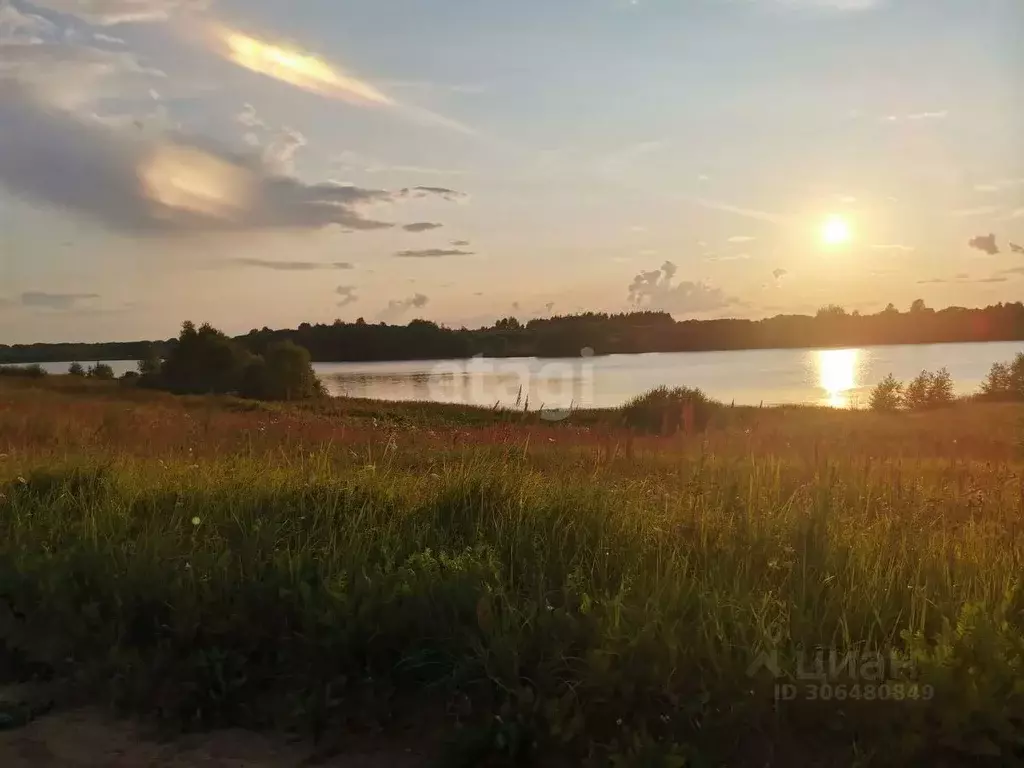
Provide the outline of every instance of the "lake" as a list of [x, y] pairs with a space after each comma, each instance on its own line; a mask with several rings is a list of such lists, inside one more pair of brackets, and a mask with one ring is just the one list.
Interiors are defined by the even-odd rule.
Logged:
[[[428, 401], [482, 405], [525, 405], [528, 398], [530, 408], [615, 407], [635, 395], [660, 385], [699, 387], [715, 399], [740, 404], [814, 404], [838, 407], [865, 407], [871, 388], [889, 373], [906, 382], [922, 370], [949, 369], [959, 395], [975, 392], [994, 362], [1007, 361], [1024, 348], [1024, 342], [888, 346], [841, 349], [797, 349], [625, 355], [552, 359], [518, 358], [368, 363], [321, 363], [314, 366], [330, 394], [387, 400]], [[109, 362], [117, 375], [135, 368], [131, 361]], [[53, 363], [42, 366], [52, 373], [65, 373], [69, 363]]]

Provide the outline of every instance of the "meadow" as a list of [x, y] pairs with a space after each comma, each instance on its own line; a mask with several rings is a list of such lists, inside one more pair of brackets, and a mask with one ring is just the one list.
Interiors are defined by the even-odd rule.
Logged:
[[[923, 413], [871, 413], [802, 407], [724, 409], [705, 431], [663, 436], [632, 434], [609, 412], [581, 412], [554, 424], [527, 413], [344, 400], [275, 405], [226, 397], [182, 397], [71, 377], [8, 378], [0, 381], [0, 670], [6, 679], [46, 676], [70, 682], [76, 696], [183, 730], [233, 726], [323, 738], [328, 734], [409, 731], [441, 742], [441, 765], [524, 764], [676, 767], [731, 765], [1010, 765], [1024, 761], [1024, 599], [1020, 583], [1024, 536], [1024, 405], [972, 402]], [[811, 680], [806, 662], [816, 654], [874, 664], [845, 663]]]

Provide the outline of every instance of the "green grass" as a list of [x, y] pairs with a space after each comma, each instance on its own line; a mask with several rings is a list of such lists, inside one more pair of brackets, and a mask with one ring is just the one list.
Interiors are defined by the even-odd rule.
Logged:
[[[0, 466], [0, 633], [7, 668], [48, 671], [129, 712], [154, 715], [186, 728], [232, 725], [319, 733], [330, 728], [386, 727], [397, 720], [441, 712], [467, 766], [484, 759], [564, 758], [624, 766], [1010, 764], [1020, 760], [1024, 723], [1021, 567], [1024, 488], [1016, 461], [960, 455], [951, 439], [943, 456], [925, 430], [984, 421], [992, 407], [968, 405], [921, 420], [791, 409], [777, 414], [766, 444], [753, 442], [751, 425], [703, 438], [638, 444], [632, 455], [607, 449], [603, 438], [572, 439], [570, 426], [503, 434], [484, 426], [453, 441], [400, 430], [314, 442], [224, 444], [210, 455], [156, 429], [143, 446], [113, 427], [93, 444], [53, 429], [37, 440], [17, 419], [22, 410], [0, 410]], [[903, 663], [890, 682], [929, 700], [775, 701], [775, 684], [792, 682], [813, 648], [899, 656]], [[87, 423], [86, 408], [117, 405], [114, 388], [73, 396], [61, 424]], [[262, 411], [234, 413], [224, 401], [209, 418], [209, 434], [264, 415]], [[762, 651], [777, 652], [782, 679], [747, 670]], [[337, 402], [338, 418], [360, 425], [367, 404]], [[870, 450], [872, 433], [884, 449], [901, 433], [919, 439], [895, 452]], [[448, 410], [421, 408], [417, 418], [442, 430]], [[192, 408], [157, 396], [132, 409]], [[788, 422], [793, 446], [776, 435]]]

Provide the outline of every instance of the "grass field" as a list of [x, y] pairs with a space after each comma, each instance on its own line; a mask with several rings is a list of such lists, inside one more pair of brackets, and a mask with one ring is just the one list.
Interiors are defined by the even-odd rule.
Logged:
[[[612, 414], [580, 413], [564, 422], [458, 407], [342, 401], [276, 406], [226, 399], [177, 397], [55, 376], [47, 381], [0, 380], [0, 671], [8, 677], [41, 674], [72, 681], [81, 695], [185, 729], [229, 725], [309, 734], [387, 729], [411, 722], [448, 738], [447, 765], [512, 762], [629, 766], [782, 765], [1012, 765], [1024, 759], [1024, 601], [1020, 583], [1024, 537], [1024, 407], [970, 403], [931, 413], [886, 415], [810, 408], [728, 409], [704, 435], [639, 438], [621, 429]], [[809, 677], [816, 653], [826, 660], [825, 679]]]

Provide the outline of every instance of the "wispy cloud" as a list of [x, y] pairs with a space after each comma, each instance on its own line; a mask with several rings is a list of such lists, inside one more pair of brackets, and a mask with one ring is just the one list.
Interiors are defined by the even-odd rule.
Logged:
[[439, 258], [451, 256], [459, 256], [474, 255], [473, 252], [457, 249], [450, 249], [430, 248], [432, 249], [410, 250], [397, 251], [394, 255], [401, 258]]
[[738, 206], [714, 200], [699, 198], [685, 198], [689, 203], [709, 209], [735, 214], [742, 217], [775, 224], [783, 224], [787, 221], [786, 217], [766, 211]]
[[450, 244], [456, 247], [465, 247], [470, 245], [470, 241], [466, 240], [453, 240]]
[[787, 275], [788, 271], [784, 269], [778, 268], [773, 270], [772, 274], [775, 279], [778, 280]]
[[224, 59], [251, 72], [271, 78], [323, 97], [341, 100], [357, 106], [387, 108], [409, 119], [423, 124], [443, 127], [470, 135], [474, 134], [473, 130], [460, 122], [415, 105], [401, 104], [367, 80], [349, 72], [317, 55], [250, 35], [215, 22], [202, 25], [199, 35], [206, 47]]
[[31, 0], [35, 5], [60, 13], [75, 16], [91, 24], [106, 26], [127, 23], [139, 23], [165, 21], [177, 12], [185, 10], [200, 10], [209, 6], [209, 0]]
[[897, 122], [908, 121], [940, 120], [948, 117], [950, 113], [946, 110], [939, 110], [935, 111], [925, 111], [907, 114], [903, 115], [891, 114], [883, 118], [884, 121], [893, 123]]
[[442, 227], [443, 225], [439, 223], [427, 222], [417, 222], [413, 223], [407, 224], [402, 227], [405, 231], [416, 233], [437, 229]]
[[24, 292], [19, 298], [20, 304], [26, 307], [59, 310], [66, 310], [74, 308], [79, 302], [100, 298], [96, 293], [58, 293], [36, 292]]
[[353, 270], [353, 265], [348, 262], [321, 262], [276, 260], [245, 257], [238, 257], [227, 260], [223, 263], [231, 265], [267, 269], [277, 271], [313, 271], [336, 270]]
[[869, 246], [872, 250], [907, 252], [912, 252], [916, 250], [915, 247], [902, 244], [874, 244]]
[[730, 243], [744, 243], [756, 240], [753, 236], [748, 236], [738, 235], [736, 236], [729, 237], [727, 241]]
[[953, 216], [966, 218], [971, 217], [977, 217], [991, 215], [997, 213], [999, 209], [994, 206], [989, 205], [985, 206], [981, 206], [957, 209], [950, 212]]

